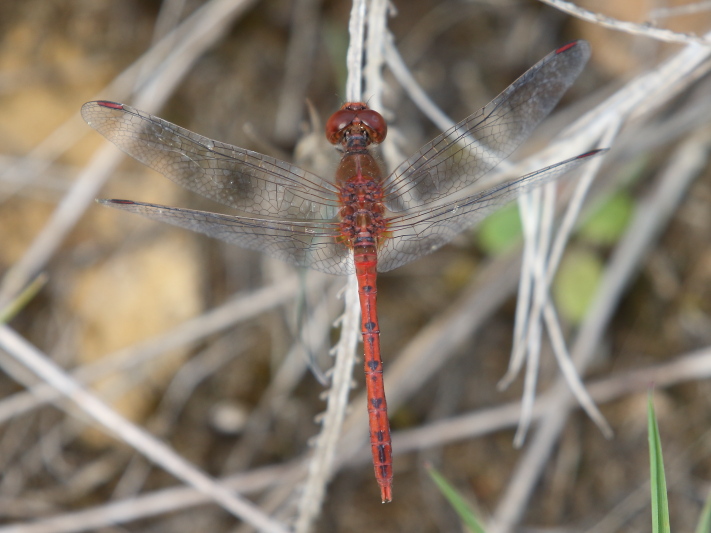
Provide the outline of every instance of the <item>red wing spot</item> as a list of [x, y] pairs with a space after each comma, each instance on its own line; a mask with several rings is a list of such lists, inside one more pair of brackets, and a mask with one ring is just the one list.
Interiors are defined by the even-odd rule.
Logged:
[[110, 203], [116, 204], [131, 205], [135, 203], [135, 202], [127, 200], [109, 200]]
[[110, 108], [112, 109], [123, 110], [124, 108], [123, 104], [113, 102], [109, 101], [97, 101], [96, 103], [100, 106]]
[[557, 49], [556, 49], [555, 53], [558, 54], [562, 53], [574, 47], [578, 44], [578, 41], [575, 41], [568, 43]]
[[593, 150], [589, 152], [580, 155], [575, 158], [577, 159], [581, 159], [586, 158], [599, 153], [607, 151], [606, 149], [596, 149], [598, 150]]

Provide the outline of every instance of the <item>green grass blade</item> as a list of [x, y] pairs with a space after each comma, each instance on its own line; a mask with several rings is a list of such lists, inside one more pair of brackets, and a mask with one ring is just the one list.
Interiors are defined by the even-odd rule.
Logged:
[[650, 475], [651, 497], [652, 521], [653, 533], [670, 533], [670, 525], [668, 503], [661, 444], [653, 402], [652, 393], [650, 392], [648, 400], [648, 435], [650, 455]]
[[696, 529], [696, 533], [709, 533], [711, 530], [711, 491], [707, 498], [698, 524]]
[[443, 476], [435, 469], [430, 465], [425, 465], [430, 476], [446, 499], [457, 513], [464, 524], [472, 533], [485, 533], [473, 510], [470, 507], [465, 500]]
[[35, 277], [32, 281], [19, 295], [4, 308], [0, 310], [0, 324], [5, 324], [11, 320], [30, 302], [47, 282], [47, 276], [42, 273]]

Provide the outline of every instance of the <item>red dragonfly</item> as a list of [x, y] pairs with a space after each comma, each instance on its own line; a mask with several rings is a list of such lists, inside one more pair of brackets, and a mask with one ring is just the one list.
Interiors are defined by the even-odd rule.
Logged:
[[475, 184], [514, 151], [549, 112], [581, 72], [590, 54], [589, 44], [578, 40], [556, 49], [531, 68], [489, 104], [430, 141], [385, 178], [368, 148], [383, 141], [388, 129], [383, 117], [363, 103], [345, 103], [326, 123], [326, 137], [344, 153], [333, 182], [293, 165], [255, 152], [215, 141], [123, 104], [106, 101], [88, 102], [81, 109], [86, 122], [125, 152], [187, 189], [252, 216], [229, 215], [123, 200], [99, 200], [99, 203], [200, 232], [227, 242], [263, 252], [294, 265], [332, 274], [357, 276], [360, 303], [372, 457], [383, 503], [392, 500], [392, 449], [383, 380], [376, 301], [376, 272], [386, 272], [430, 253], [522, 193], [562, 175], [602, 151], [592, 151], [476, 193], [456, 193]]

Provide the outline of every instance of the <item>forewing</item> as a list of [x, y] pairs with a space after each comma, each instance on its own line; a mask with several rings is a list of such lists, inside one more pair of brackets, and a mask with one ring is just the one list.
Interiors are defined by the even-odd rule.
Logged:
[[231, 244], [258, 251], [296, 266], [310, 268], [329, 274], [344, 275], [354, 272], [353, 262], [349, 248], [338, 241], [338, 223], [311, 221], [283, 221], [226, 215], [216, 213], [122, 200], [98, 200], [101, 204], [137, 214], [156, 220], [205, 234]]
[[487, 216], [527, 191], [553, 180], [570, 171], [607, 150], [596, 150], [555, 164], [512, 181], [507, 182], [478, 193], [441, 206], [424, 209], [412, 214], [397, 216], [389, 218], [387, 228], [392, 237], [383, 239], [379, 249], [378, 270], [384, 272], [398, 267], [432, 252], [447, 243], [464, 230], [475, 225]]
[[420, 207], [460, 190], [473, 184], [507, 157], [524, 141], [543, 118], [547, 116], [582, 70], [590, 54], [589, 45], [584, 41], [575, 41], [552, 52], [531, 68], [484, 108], [468, 117], [437, 137], [400, 165], [384, 182], [385, 205], [394, 212]]
[[159, 118], [122, 104], [99, 101], [83, 104], [81, 112], [86, 122], [123, 151], [187, 189], [230, 207], [256, 215], [305, 220], [329, 220], [339, 211], [335, 187], [325, 180], [296, 166], [265, 155], [209, 139]]

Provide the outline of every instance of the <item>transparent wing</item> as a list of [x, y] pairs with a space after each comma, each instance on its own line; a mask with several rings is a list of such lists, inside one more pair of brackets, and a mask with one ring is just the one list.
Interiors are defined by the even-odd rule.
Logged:
[[590, 55], [590, 46], [584, 41], [576, 41], [561, 47], [548, 55], [531, 68], [484, 108], [468, 117], [437, 137], [400, 165], [384, 182], [385, 204], [391, 211], [396, 212], [424, 206], [473, 184], [513, 152], [552, 109], [581, 72]]
[[515, 180], [507, 182], [476, 194], [437, 207], [427, 208], [411, 214], [406, 214], [389, 218], [387, 229], [392, 237], [383, 240], [379, 249], [378, 270], [382, 272], [396, 268], [434, 251], [451, 240], [463, 230], [473, 226], [497, 209], [510, 202], [525, 192], [557, 178], [607, 150], [596, 150], [539, 170]]
[[261, 216], [276, 216], [282, 218], [306, 220], [330, 220], [338, 212], [337, 189], [327, 181], [294, 165], [251, 151], [209, 139], [159, 118], [122, 104], [104, 101], [84, 103], [81, 112], [86, 122], [123, 151], [187, 189], [230, 207]]
[[98, 200], [101, 204], [147, 217], [156, 220], [205, 234], [223, 241], [261, 252], [299, 267], [307, 267], [329, 274], [344, 275], [353, 273], [354, 269], [350, 249], [339, 241], [338, 223], [313, 221], [283, 221], [236, 216], [122, 200]]

